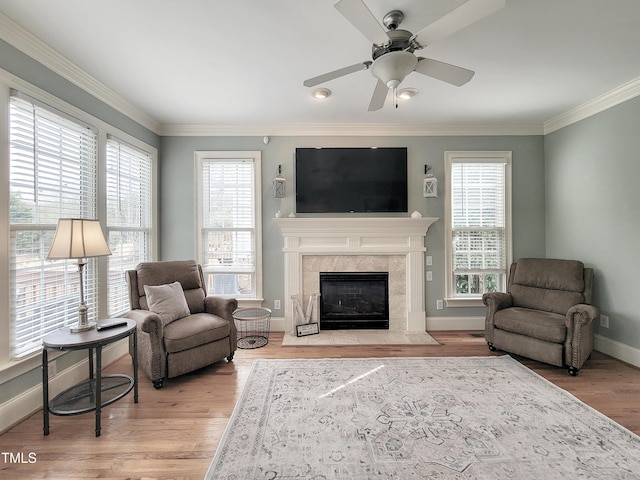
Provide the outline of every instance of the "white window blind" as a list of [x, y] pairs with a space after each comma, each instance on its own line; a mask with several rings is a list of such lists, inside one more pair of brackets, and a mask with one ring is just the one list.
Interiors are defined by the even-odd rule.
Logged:
[[256, 206], [255, 163], [253, 159], [231, 158], [232, 159], [215, 158], [200, 160], [201, 195], [199, 208], [200, 240], [200, 260], [207, 275], [208, 289], [212, 294], [240, 297], [252, 297], [256, 295]]
[[[64, 260], [50, 261], [46, 260], [58, 219], [65, 217], [96, 218], [96, 195], [97, 135], [94, 128], [12, 90], [10, 102], [9, 121], [10, 219], [11, 357], [19, 358], [40, 348], [42, 337], [57, 328], [77, 321], [79, 300], [79, 278], [76, 262]], [[85, 301], [94, 307], [89, 310], [90, 320], [95, 320], [97, 308], [96, 268], [92, 258], [85, 268]]]
[[459, 157], [452, 156], [448, 161], [450, 217], [447, 221], [448, 225], [448, 259], [449, 263], [447, 293], [448, 298], [480, 298], [484, 292], [504, 290], [510, 256], [509, 195], [510, 190], [508, 168], [510, 160], [510, 154], [503, 157], [487, 154], [476, 157], [463, 155]]
[[152, 158], [150, 154], [126, 143], [110, 135], [107, 140], [106, 153], [107, 172], [106, 177], [107, 228], [108, 240], [112, 255], [108, 257], [108, 314], [113, 316], [129, 310], [128, 292], [124, 271], [135, 268], [138, 263], [151, 260], [152, 210], [153, 201], [152, 182]]

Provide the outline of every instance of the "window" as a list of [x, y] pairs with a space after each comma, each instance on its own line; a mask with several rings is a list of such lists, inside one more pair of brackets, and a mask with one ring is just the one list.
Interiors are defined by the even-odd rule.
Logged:
[[[10, 233], [10, 321], [11, 329], [10, 338], [11, 357], [20, 358], [41, 348], [41, 337], [59, 327], [77, 322], [79, 299], [79, 277], [76, 263], [66, 260], [46, 261], [58, 218], [68, 217], [96, 218], [97, 166], [97, 133], [94, 128], [12, 90], [9, 107]], [[95, 259], [91, 259], [85, 268], [85, 299], [90, 306], [98, 305]], [[90, 321], [96, 319], [97, 308], [90, 308]]]
[[198, 261], [202, 264], [206, 279], [208, 292], [212, 294], [232, 296], [240, 299], [259, 299], [262, 295], [261, 266], [261, 214], [259, 206], [261, 199], [260, 177], [260, 152], [196, 152], [197, 190], [197, 247]]
[[8, 176], [1, 179], [8, 190], [9, 232], [5, 258], [9, 273], [4, 304], [7, 312], [0, 321], [4, 333], [0, 364], [11, 363], [22, 364], [30, 354], [40, 350], [42, 337], [55, 329], [78, 322], [80, 288], [77, 262], [73, 260], [46, 260], [59, 218], [79, 218], [98, 219], [105, 228], [113, 256], [88, 259], [83, 271], [85, 300], [89, 308], [89, 320], [93, 321], [128, 310], [128, 298], [123, 271], [144, 260], [152, 260], [155, 232], [154, 176], [156, 157], [155, 149], [76, 108], [46, 93], [19, 82], [19, 91], [2, 84], [6, 88], [1, 96], [8, 109], [6, 132], [9, 146]]
[[484, 292], [505, 291], [508, 265], [511, 261], [511, 152], [445, 152], [445, 166], [447, 175], [446, 204], [446, 240], [445, 244], [447, 264], [446, 280], [447, 304], [451, 306], [479, 305]]
[[150, 154], [112, 136], [108, 136], [106, 146], [106, 189], [107, 217], [106, 226], [109, 246], [112, 252], [108, 259], [108, 314], [113, 316], [129, 310], [128, 289], [125, 279], [125, 271], [134, 268], [138, 263], [151, 260], [153, 188], [152, 169], [152, 158]]

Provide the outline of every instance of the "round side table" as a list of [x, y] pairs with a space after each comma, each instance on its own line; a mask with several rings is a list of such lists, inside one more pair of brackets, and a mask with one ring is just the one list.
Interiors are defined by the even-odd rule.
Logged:
[[252, 349], [262, 347], [268, 343], [268, 339], [270, 326], [271, 310], [267, 308], [259, 307], [250, 307], [248, 308], [240, 308], [234, 311], [232, 315], [234, 319], [238, 333], [237, 342], [238, 348], [245, 349]]
[[[101, 408], [122, 398], [133, 389], [134, 393], [134, 402], [138, 403], [137, 340], [137, 328], [134, 320], [124, 318], [108, 320], [122, 320], [124, 325], [100, 331], [95, 329], [76, 333], [70, 331], [69, 327], [61, 328], [43, 337], [42, 366], [43, 390], [43, 426], [44, 435], [49, 435], [49, 413], [57, 415], [73, 415], [95, 411], [95, 435], [100, 437], [101, 425]], [[53, 400], [49, 401], [48, 351], [69, 351], [88, 349], [89, 379], [67, 389], [56, 396]], [[121, 374], [102, 376], [102, 347], [128, 337], [132, 343], [133, 377]], [[94, 370], [94, 350], [95, 354], [95, 373]]]

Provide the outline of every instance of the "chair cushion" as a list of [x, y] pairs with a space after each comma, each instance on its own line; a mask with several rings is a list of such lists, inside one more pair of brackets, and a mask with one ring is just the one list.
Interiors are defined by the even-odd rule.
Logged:
[[181, 284], [185, 296], [191, 313], [197, 313], [204, 312], [204, 299], [206, 295], [206, 291], [201, 278], [199, 265], [193, 260], [178, 260], [176, 261], [146, 262], [139, 264], [136, 268], [138, 291], [139, 298], [138, 302], [141, 308], [148, 308], [148, 302], [145, 296], [144, 286], [149, 285], [153, 286], [167, 284], [177, 281]]
[[494, 316], [494, 324], [496, 328], [545, 341], [556, 343], [564, 343], [566, 338], [565, 316], [554, 313], [518, 307], [514, 307], [497, 311]]
[[177, 281], [170, 284], [154, 286], [144, 285], [144, 289], [146, 296], [149, 310], [157, 314], [160, 318], [165, 326], [178, 319], [190, 315], [190, 311], [180, 282]]
[[166, 326], [164, 330], [164, 336], [165, 350], [169, 353], [173, 353], [193, 348], [208, 343], [229, 337], [230, 333], [230, 322], [216, 315], [205, 313], [197, 313], [177, 320]]
[[572, 260], [523, 258], [518, 261], [512, 275], [510, 290], [513, 300], [513, 306], [542, 310], [564, 315], [571, 306], [584, 302], [584, 266], [582, 262]]
[[[146, 285], [158, 285], [170, 283], [176, 281], [180, 282], [184, 290], [198, 288], [202, 288], [199, 275], [198, 264], [192, 260], [184, 261], [145, 262], [140, 264], [136, 267], [139, 286]], [[140, 296], [144, 295], [144, 291], [140, 289], [139, 294]]]

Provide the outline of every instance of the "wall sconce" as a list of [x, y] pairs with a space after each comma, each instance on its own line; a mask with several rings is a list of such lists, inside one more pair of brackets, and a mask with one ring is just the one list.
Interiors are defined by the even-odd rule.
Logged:
[[438, 198], [438, 181], [436, 177], [429, 173], [432, 167], [428, 165], [425, 165], [425, 176], [423, 183], [423, 194], [425, 198]]
[[278, 165], [277, 173], [273, 180], [273, 198], [284, 198], [286, 194], [286, 179], [282, 176], [281, 169], [281, 165]]

